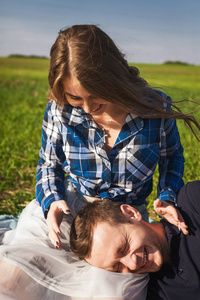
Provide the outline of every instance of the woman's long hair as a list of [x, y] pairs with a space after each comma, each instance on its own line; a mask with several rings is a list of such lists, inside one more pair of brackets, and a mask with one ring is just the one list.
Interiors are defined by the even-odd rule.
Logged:
[[185, 114], [172, 102], [170, 98], [165, 99], [158, 93], [153, 90], [144, 79], [140, 77], [139, 70], [135, 67], [129, 66], [124, 56], [109, 36], [95, 25], [85, 25], [76, 25], [60, 31], [58, 36], [50, 51], [50, 59], [49, 82], [50, 87], [49, 100], [55, 100], [60, 107], [66, 104], [63, 87], [63, 81], [70, 76], [75, 76], [86, 90], [97, 97], [119, 105], [125, 110], [141, 117], [146, 118], [164, 118], [183, 119], [186, 125], [188, 125], [197, 138], [198, 138], [194, 131], [193, 124], [200, 130], [200, 125], [191, 113]]

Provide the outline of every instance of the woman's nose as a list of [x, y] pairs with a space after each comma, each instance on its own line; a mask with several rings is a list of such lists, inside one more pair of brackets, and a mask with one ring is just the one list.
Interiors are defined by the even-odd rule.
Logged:
[[90, 112], [91, 114], [92, 110], [93, 105], [90, 101], [84, 100], [82, 107], [85, 112], [89, 114]]
[[99, 107], [99, 103], [96, 102], [91, 99], [87, 100], [84, 100], [83, 104], [82, 105], [83, 110], [87, 113], [89, 114], [93, 112]]

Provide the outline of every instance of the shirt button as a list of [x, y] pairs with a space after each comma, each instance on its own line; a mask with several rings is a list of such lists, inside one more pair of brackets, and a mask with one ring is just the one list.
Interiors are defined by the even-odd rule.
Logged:
[[179, 274], [181, 275], [183, 273], [183, 269], [181, 267], [178, 271]]

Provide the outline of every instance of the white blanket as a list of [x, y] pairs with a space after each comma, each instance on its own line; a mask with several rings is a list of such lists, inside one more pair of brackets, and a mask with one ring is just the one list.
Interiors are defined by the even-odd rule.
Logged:
[[146, 297], [146, 289], [148, 281], [148, 275], [123, 274], [111, 272], [93, 267], [84, 261], [80, 261], [69, 249], [69, 233], [72, 216], [65, 216], [61, 225], [61, 242], [62, 250], [56, 250], [47, 236], [48, 230], [42, 211], [37, 201], [33, 200], [24, 210], [19, 219], [16, 229], [5, 231], [5, 228], [1, 230], [0, 241], [1, 244], [0, 249], [0, 299], [37, 300], [54, 300], [108, 299], [125, 299], [144, 300]]

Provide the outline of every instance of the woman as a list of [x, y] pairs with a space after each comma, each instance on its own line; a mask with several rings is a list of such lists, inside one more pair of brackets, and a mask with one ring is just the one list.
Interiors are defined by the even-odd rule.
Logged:
[[[80, 194], [91, 198], [95, 197], [103, 199], [108, 198], [114, 201], [125, 202], [138, 207], [143, 211], [144, 218], [148, 218], [145, 205], [145, 201], [152, 189], [152, 177], [156, 167], [159, 162], [160, 177], [158, 188], [158, 198], [175, 203], [177, 194], [183, 184], [182, 178], [184, 165], [183, 151], [180, 141], [175, 119], [183, 119], [189, 126], [193, 121], [198, 127], [199, 125], [193, 118], [171, 109], [176, 108], [169, 97], [160, 91], [152, 90], [144, 79], [140, 78], [138, 69], [129, 66], [120, 51], [109, 37], [95, 25], [75, 25], [60, 32], [58, 37], [51, 50], [51, 58], [49, 76], [50, 94], [43, 125], [43, 138], [37, 177], [36, 198], [42, 207], [47, 220], [50, 238], [55, 246], [60, 247], [59, 236], [60, 232], [59, 225], [64, 211], [68, 213], [67, 203], [71, 200], [64, 201], [64, 173], [69, 174], [70, 185]], [[174, 218], [176, 223], [177, 217], [174, 209]]]
[[[29, 282], [28, 286], [37, 287], [32, 295], [38, 299], [45, 294], [52, 298], [62, 299], [99, 298], [110, 299], [145, 299], [145, 289], [148, 279], [148, 275], [118, 274], [96, 269], [77, 259], [69, 250], [69, 230], [72, 219], [84, 204], [97, 198], [131, 204], [143, 214], [144, 219], [148, 219], [145, 202], [152, 189], [152, 177], [158, 163], [160, 172], [158, 188], [158, 198], [169, 203], [162, 211], [163, 216], [174, 224], [182, 227], [186, 231], [185, 225], [181, 215], [175, 210], [174, 205], [178, 192], [183, 185], [182, 177], [184, 161], [183, 152], [175, 119], [182, 119], [191, 127], [192, 122], [200, 129], [199, 125], [193, 117], [185, 115], [174, 105], [169, 97], [160, 91], [151, 89], [144, 79], [140, 78], [138, 69], [128, 65], [123, 55], [110, 38], [100, 29], [93, 25], [75, 25], [60, 32], [51, 50], [49, 78], [50, 93], [43, 123], [42, 147], [40, 153], [40, 159], [37, 169], [36, 201], [32, 201], [24, 211], [15, 232], [5, 234], [3, 238], [4, 246], [1, 247], [1, 257], [4, 261], [11, 263], [10, 268], [15, 264], [21, 269], [14, 269], [18, 277], [23, 269], [19, 283]], [[16, 295], [22, 287], [15, 288]], [[53, 244], [49, 244], [48, 236]]]

